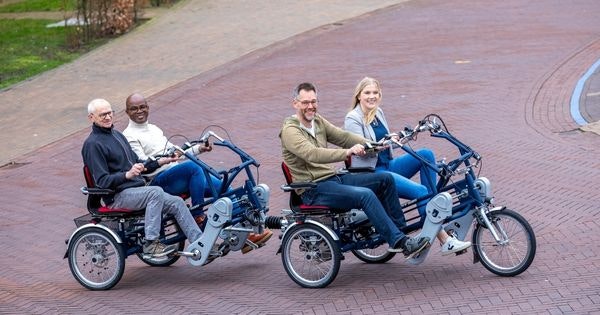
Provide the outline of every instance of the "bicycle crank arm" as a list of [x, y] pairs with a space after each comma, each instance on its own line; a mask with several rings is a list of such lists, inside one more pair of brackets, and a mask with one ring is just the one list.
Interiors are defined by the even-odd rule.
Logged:
[[174, 254], [180, 256], [185, 257], [196, 258], [200, 256], [201, 254], [199, 250], [194, 250], [189, 252], [183, 251], [179, 251]]

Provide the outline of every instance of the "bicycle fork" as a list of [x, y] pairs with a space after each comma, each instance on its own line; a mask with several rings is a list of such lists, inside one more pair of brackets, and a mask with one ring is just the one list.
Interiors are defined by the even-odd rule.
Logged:
[[[494, 238], [498, 244], [503, 245], [509, 242], [508, 237], [506, 233], [502, 227], [497, 224], [492, 223], [489, 218], [487, 214], [495, 211], [501, 211], [506, 207], [501, 206], [495, 207], [489, 210], [486, 204], [482, 206], [477, 208], [478, 218], [480, 223], [489, 230]], [[496, 228], [501, 232], [501, 237], [496, 229]]]

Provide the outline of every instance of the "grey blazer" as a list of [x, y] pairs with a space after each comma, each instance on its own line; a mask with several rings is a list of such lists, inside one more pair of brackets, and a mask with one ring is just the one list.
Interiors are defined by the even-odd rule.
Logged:
[[[348, 131], [362, 136], [372, 141], [376, 141], [379, 139], [375, 139], [375, 133], [373, 129], [370, 125], [365, 125], [363, 120], [364, 114], [360, 106], [357, 106], [345, 116], [344, 128]], [[363, 156], [352, 156], [352, 167], [375, 167], [377, 163], [377, 153], [373, 153]], [[379, 107], [375, 115], [389, 132], [389, 128], [382, 109]], [[390, 147], [390, 158], [394, 152]]]

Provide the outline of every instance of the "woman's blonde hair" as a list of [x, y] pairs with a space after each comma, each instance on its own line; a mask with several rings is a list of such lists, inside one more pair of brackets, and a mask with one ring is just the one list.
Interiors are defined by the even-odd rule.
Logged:
[[[350, 111], [360, 104], [359, 96], [365, 87], [369, 85], [375, 85], [379, 91], [380, 99], [381, 101], [382, 97], [382, 91], [379, 83], [376, 79], [369, 77], [364, 77], [358, 84], [355, 88], [351, 106]], [[371, 111], [364, 113], [364, 117], [365, 124], [370, 124], [375, 118], [377, 110], [377, 106]]]

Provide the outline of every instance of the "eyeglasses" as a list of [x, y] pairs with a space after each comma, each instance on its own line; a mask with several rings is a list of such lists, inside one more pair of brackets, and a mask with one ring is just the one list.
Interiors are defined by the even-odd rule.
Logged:
[[297, 99], [295, 100], [303, 105], [302, 106], [306, 107], [310, 105], [311, 103], [314, 106], [316, 106], [318, 102], [318, 100], [316, 99], [310, 100], [306, 100], [302, 101]]
[[145, 103], [138, 106], [130, 106], [128, 110], [129, 111], [131, 112], [144, 111], [148, 110], [149, 107], [148, 107], [147, 103]]
[[96, 114], [99, 118], [104, 119], [105, 119], [109, 116], [113, 117], [114, 113], [114, 111], [107, 111], [109, 112], [99, 113], [101, 114]]

